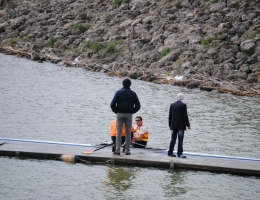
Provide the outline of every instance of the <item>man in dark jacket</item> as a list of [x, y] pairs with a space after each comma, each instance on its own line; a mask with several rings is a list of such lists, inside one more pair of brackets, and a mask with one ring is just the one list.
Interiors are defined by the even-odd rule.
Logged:
[[130, 89], [131, 84], [131, 80], [127, 78], [123, 80], [122, 85], [123, 83], [123, 88], [117, 91], [114, 96], [113, 100], [111, 102], [110, 106], [113, 112], [117, 114], [116, 118], [117, 120], [117, 131], [116, 144], [116, 148], [113, 154], [120, 155], [121, 139], [121, 137], [122, 127], [125, 122], [126, 132], [125, 130], [126, 134], [125, 151], [126, 155], [130, 155], [131, 130], [132, 122], [132, 114], [136, 113], [140, 108], [141, 106], [138, 97], [136, 93]]
[[176, 142], [177, 136], [178, 134], [178, 146], [177, 153], [178, 157], [185, 158], [187, 157], [182, 155], [183, 151], [183, 144], [184, 132], [186, 129], [186, 127], [191, 128], [190, 125], [187, 113], [187, 106], [181, 101], [184, 99], [184, 95], [182, 93], [178, 93], [180, 94], [177, 94], [177, 100], [176, 102], [171, 104], [170, 106], [169, 113], [169, 125], [171, 132], [171, 139], [169, 148], [168, 152], [168, 156], [172, 157], [176, 157], [177, 156], [173, 154], [174, 147]]

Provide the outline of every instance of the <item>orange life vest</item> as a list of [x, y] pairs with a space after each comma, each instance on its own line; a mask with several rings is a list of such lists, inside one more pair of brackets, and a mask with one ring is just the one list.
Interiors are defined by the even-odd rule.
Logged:
[[[110, 127], [110, 136], [116, 136], [117, 134], [116, 119], [114, 119], [111, 124]], [[122, 135], [120, 136], [125, 136], [126, 135], [125, 130], [125, 124], [123, 124], [122, 129]], [[131, 132], [135, 132], [133, 131], [135, 130], [133, 126], [131, 128]]]

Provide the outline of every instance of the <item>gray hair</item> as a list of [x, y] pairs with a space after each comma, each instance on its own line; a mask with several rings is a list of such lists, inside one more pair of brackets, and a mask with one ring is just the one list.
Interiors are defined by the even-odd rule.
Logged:
[[184, 97], [183, 93], [178, 93], [177, 96], [177, 100], [181, 101], [185, 98]]

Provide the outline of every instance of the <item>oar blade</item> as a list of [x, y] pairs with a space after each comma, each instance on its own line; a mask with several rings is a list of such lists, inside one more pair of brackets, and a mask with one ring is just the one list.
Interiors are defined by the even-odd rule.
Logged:
[[93, 150], [88, 150], [84, 152], [82, 153], [84, 154], [91, 154], [95, 151]]
[[112, 143], [108, 144], [105, 144], [107, 145], [101, 146], [101, 147], [94, 150], [88, 150], [82, 153], [85, 154], [91, 154], [96, 151], [104, 148], [111, 145]]

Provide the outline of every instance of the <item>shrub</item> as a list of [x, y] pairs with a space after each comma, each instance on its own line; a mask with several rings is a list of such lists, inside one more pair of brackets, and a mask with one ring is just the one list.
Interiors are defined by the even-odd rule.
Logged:
[[83, 46], [83, 48], [88, 48], [92, 50], [97, 53], [98, 52], [102, 49], [102, 45], [98, 42], [100, 41], [91, 41], [89, 40], [85, 42]]
[[124, 1], [122, 0], [114, 0], [113, 3], [115, 5], [122, 5], [120, 4]]
[[107, 54], [111, 54], [119, 52], [119, 51], [116, 46], [117, 46], [117, 42], [115, 41], [110, 42], [106, 43], [105, 48], [101, 55], [103, 57], [107, 56], [105, 55]]
[[30, 36], [25, 36], [23, 37], [25, 40], [29, 40], [30, 38]]
[[256, 35], [260, 33], [260, 28], [258, 28], [254, 33], [249, 36], [249, 39], [252, 39], [256, 37]]
[[205, 5], [202, 9], [204, 11], [208, 10], [210, 8], [210, 4], [209, 3]]
[[89, 47], [93, 44], [92, 43], [89, 39], [88, 41], [84, 42], [83, 47], [83, 49], [87, 48], [91, 48]]
[[213, 0], [211, 1], [213, 4], [218, 3], [218, 0]]
[[91, 41], [90, 40], [86, 41], [83, 45], [83, 49], [87, 48], [92, 50], [97, 53], [98, 52], [101, 50], [102, 50], [101, 55], [103, 57], [107, 56], [106, 55], [106, 54], [110, 54], [119, 52], [119, 51], [116, 46], [117, 46], [117, 42], [116, 41], [108, 42], [104, 45], [101, 45], [99, 41]]
[[97, 52], [101, 50], [102, 49], [102, 45], [98, 42], [100, 41], [94, 41], [89, 48], [93, 50], [95, 52]]
[[48, 47], [53, 46], [53, 44], [59, 39], [57, 38], [56, 38], [52, 36], [51, 36], [46, 43], [47, 48]]
[[251, 55], [253, 55], [255, 53], [255, 49], [245, 49], [241, 48], [240, 50], [245, 53]]
[[157, 60], [159, 60], [170, 53], [171, 51], [171, 49], [167, 47], [168, 48], [164, 48], [156, 57]]
[[182, 8], [181, 3], [183, 2], [180, 0], [178, 1], [173, 5], [178, 9]]
[[81, 24], [83, 23], [77, 23], [79, 24], [75, 24], [72, 29], [75, 29], [73, 30], [77, 29], [81, 31], [82, 32], [84, 32], [89, 29], [90, 25], [89, 24], [85, 25]]
[[181, 59], [177, 59], [176, 62], [180, 67], [183, 63], [183, 60]]
[[206, 45], [211, 43], [213, 40], [213, 38], [209, 37], [205, 38], [201, 41], [202, 46], [203, 45]]
[[9, 41], [10, 44], [12, 45], [16, 44], [21, 40], [18, 38], [11, 38]]

